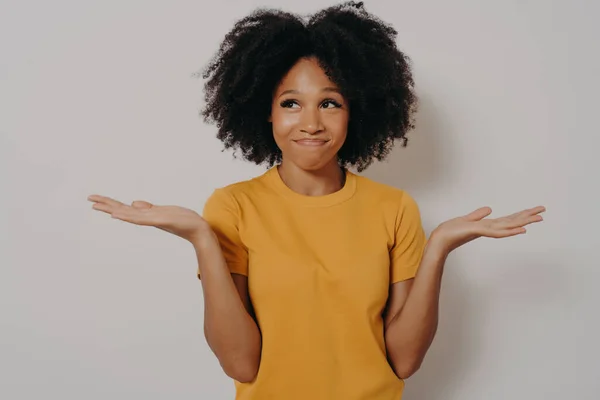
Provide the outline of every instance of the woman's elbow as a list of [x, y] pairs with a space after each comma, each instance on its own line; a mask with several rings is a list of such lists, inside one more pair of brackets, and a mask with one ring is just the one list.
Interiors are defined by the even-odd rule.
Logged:
[[421, 361], [412, 361], [406, 360], [394, 366], [394, 370], [397, 376], [402, 379], [407, 379], [416, 373], [420, 369], [421, 365]]
[[215, 341], [211, 341], [207, 331], [205, 328], [205, 335], [210, 348], [216, 356], [222, 369], [227, 376], [239, 382], [245, 383], [253, 381], [257, 375], [260, 362], [261, 352], [261, 341], [259, 335], [255, 341], [249, 341], [232, 346], [232, 344]]
[[248, 360], [238, 360], [222, 364], [223, 371], [231, 378], [241, 383], [247, 383], [251, 382], [255, 379], [258, 372], [258, 363]]

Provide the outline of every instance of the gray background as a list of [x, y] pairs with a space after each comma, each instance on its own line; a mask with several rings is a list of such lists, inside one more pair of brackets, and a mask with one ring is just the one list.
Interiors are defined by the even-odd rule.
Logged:
[[[233, 22], [258, 6], [276, 6], [293, 12], [310, 13], [334, 3], [317, 1], [101, 1], [1, 1], [0, 5], [0, 158], [1, 162], [0, 253], [0, 399], [233, 399], [234, 389], [205, 342], [202, 331], [203, 305], [193, 249], [187, 242], [156, 229], [130, 225], [94, 211], [85, 198], [95, 192], [129, 202], [140, 198], [159, 204], [176, 204], [199, 210], [214, 188], [262, 173], [264, 169], [232, 158], [215, 138], [215, 127], [204, 125], [197, 113], [202, 103], [202, 81], [191, 76], [208, 62]], [[388, 162], [375, 165], [363, 174], [409, 191], [419, 202], [428, 233], [441, 221], [489, 204], [498, 216], [542, 203], [547, 206], [546, 222], [532, 227], [527, 235], [503, 240], [481, 239], [458, 250], [449, 258], [443, 286], [441, 322], [438, 335], [420, 371], [407, 381], [406, 400], [597, 399], [599, 390], [598, 257], [598, 95], [600, 91], [597, 17], [600, 7], [593, 1], [379, 1], [367, 1], [366, 8], [398, 28], [398, 45], [412, 57], [421, 107], [408, 149], [396, 148]]]

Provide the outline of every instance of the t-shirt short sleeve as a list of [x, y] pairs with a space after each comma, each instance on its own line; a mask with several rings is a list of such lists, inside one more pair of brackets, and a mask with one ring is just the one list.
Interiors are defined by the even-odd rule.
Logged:
[[414, 199], [408, 193], [403, 192], [400, 202], [398, 213], [395, 223], [395, 233], [394, 244], [390, 251], [390, 283], [394, 283], [412, 278], [415, 276], [421, 260], [427, 240], [422, 224], [420, 213], [418, 206]]
[[[248, 274], [248, 254], [247, 249], [241, 241], [239, 228], [240, 224], [240, 212], [239, 205], [230, 193], [224, 188], [220, 188], [215, 190], [205, 203], [202, 216], [209, 224], [217, 237], [226, 262], [231, 272], [247, 276]], [[198, 278], [200, 278], [200, 274], [198, 270]]]

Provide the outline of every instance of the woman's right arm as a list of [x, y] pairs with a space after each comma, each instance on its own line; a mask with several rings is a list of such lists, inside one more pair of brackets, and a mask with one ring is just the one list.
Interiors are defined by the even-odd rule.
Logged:
[[[180, 237], [192, 243], [196, 251], [199, 266], [198, 270], [203, 287], [205, 309], [204, 316], [205, 320], [204, 329], [208, 344], [217, 357], [226, 374], [239, 382], [248, 382], [253, 380], [257, 373], [260, 360], [261, 346], [261, 335], [254, 318], [248, 291], [247, 277], [231, 273], [225, 260], [221, 245], [215, 232], [207, 221], [193, 210], [177, 206], [160, 206], [144, 201], [135, 201], [129, 205], [105, 196], [91, 195], [87, 199], [92, 202], [95, 210], [110, 214], [114, 218], [138, 225], [155, 227]], [[236, 216], [231, 213], [231, 204], [228, 197], [223, 197], [223, 192], [218, 191], [206, 202], [205, 211], [224, 237], [224, 243], [230, 245], [229, 253], [234, 252], [240, 245], [231, 238], [236, 235]], [[238, 261], [243, 264], [248, 260], [242, 257]]]
[[261, 347], [261, 335], [253, 316], [253, 312], [248, 292], [247, 277], [239, 274], [231, 274], [227, 265], [217, 238], [213, 231], [209, 231], [192, 241], [197, 257], [204, 296], [204, 328], [205, 336], [209, 346], [217, 357], [225, 373], [232, 378], [240, 382], [251, 382], [257, 374], [260, 361]]

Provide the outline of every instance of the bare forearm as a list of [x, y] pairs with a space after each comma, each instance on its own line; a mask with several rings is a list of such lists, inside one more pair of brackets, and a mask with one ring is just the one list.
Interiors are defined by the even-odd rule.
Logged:
[[204, 296], [204, 330], [208, 344], [217, 357], [226, 374], [239, 381], [249, 381], [253, 379], [257, 371], [260, 360], [261, 336], [256, 323], [245, 307], [236, 288], [216, 238], [212, 237], [201, 242], [194, 243], [198, 261]]
[[438, 248], [435, 242], [430, 240], [427, 246], [411, 289], [402, 310], [392, 318], [385, 331], [386, 345], [389, 359], [397, 374], [402, 378], [406, 378], [414, 373], [420, 366], [434, 338], [438, 324], [439, 300], [442, 276], [447, 253]]

